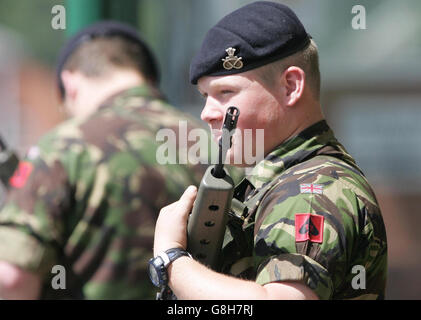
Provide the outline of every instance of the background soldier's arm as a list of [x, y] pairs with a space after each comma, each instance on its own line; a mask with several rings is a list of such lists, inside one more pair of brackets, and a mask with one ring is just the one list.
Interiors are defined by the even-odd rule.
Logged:
[[0, 297], [11, 299], [34, 299], [40, 296], [41, 281], [50, 273], [52, 267], [57, 261], [57, 255], [55, 243], [60, 240], [60, 231], [62, 227], [62, 218], [67, 209], [68, 201], [66, 201], [69, 188], [67, 176], [59, 160], [50, 153], [46, 156], [42, 153], [33, 159], [26, 159], [19, 164], [19, 168], [11, 179], [11, 187], [8, 193], [7, 200], [0, 213]]

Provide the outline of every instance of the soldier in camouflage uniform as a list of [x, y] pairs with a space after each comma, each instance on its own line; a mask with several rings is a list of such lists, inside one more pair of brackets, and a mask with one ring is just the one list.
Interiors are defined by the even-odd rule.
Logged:
[[[60, 125], [42, 138], [36, 147], [31, 148], [27, 158], [19, 164], [19, 168], [10, 181], [12, 187], [5, 206], [0, 213], [0, 298], [19, 298], [80, 299], [154, 299], [157, 290], [151, 285], [146, 272], [148, 259], [152, 256], [153, 234], [155, 221], [160, 208], [178, 199], [182, 191], [188, 184], [198, 184], [206, 168], [202, 165], [159, 165], [156, 158], [157, 150], [161, 144], [155, 138], [161, 128], [172, 129], [177, 135], [180, 121], [188, 122], [188, 130], [201, 127], [197, 121], [171, 107], [157, 91], [157, 71], [151, 53], [130, 27], [117, 23], [98, 23], [84, 30], [70, 41], [63, 53], [59, 69], [61, 77], [67, 72], [67, 80], [60, 82], [67, 103], [69, 99], [76, 99], [84, 93], [74, 91], [77, 84], [68, 82], [71, 72], [83, 86], [89, 86], [94, 81], [105, 81], [78, 103], [86, 106], [81, 117], [76, 107], [71, 110], [76, 117]], [[52, 278], [60, 274], [52, 272], [54, 265], [63, 265], [65, 272], [65, 283], [55, 280], [65, 290], [52, 288]], [[87, 104], [100, 97], [108, 99], [96, 108]], [[107, 70], [104, 75], [94, 74], [96, 68]], [[180, 143], [179, 150], [189, 147]], [[78, 71], [87, 75], [83, 78]]]
[[[222, 273], [217, 273], [187, 256], [180, 256], [168, 266], [169, 285], [179, 299], [384, 299], [387, 270], [387, 245], [385, 228], [376, 198], [364, 175], [353, 159], [335, 137], [322, 114], [319, 100], [320, 84], [317, 48], [294, 13], [287, 6], [270, 2], [256, 2], [241, 8], [228, 15], [209, 31], [199, 52], [193, 60], [191, 67], [191, 79], [207, 101], [201, 116], [213, 129], [221, 126], [221, 116], [228, 107], [233, 105], [241, 109], [237, 128], [264, 129], [265, 158], [256, 164], [249, 175], [236, 187], [232, 213], [225, 236], [222, 252]], [[176, 205], [162, 209], [156, 226], [154, 254], [173, 247], [186, 249], [186, 235], [179, 230], [172, 232], [165, 223], [184, 224], [196, 195], [195, 188], [188, 188]], [[236, 141], [228, 157], [232, 159]]]

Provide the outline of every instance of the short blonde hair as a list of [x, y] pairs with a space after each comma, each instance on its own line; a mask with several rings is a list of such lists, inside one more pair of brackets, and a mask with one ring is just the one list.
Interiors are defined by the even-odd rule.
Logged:
[[302, 50], [292, 55], [280, 60], [278, 60], [255, 70], [258, 76], [263, 82], [271, 87], [273, 86], [277, 74], [282, 73], [288, 68], [292, 66], [298, 67], [304, 71], [306, 78], [306, 82], [311, 90], [315, 99], [320, 100], [320, 93], [321, 81], [319, 65], [318, 49], [316, 44], [311, 38], [310, 44]]

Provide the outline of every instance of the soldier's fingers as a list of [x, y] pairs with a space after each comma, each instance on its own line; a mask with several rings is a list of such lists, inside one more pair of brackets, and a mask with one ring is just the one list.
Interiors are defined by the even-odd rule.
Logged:
[[170, 212], [174, 210], [176, 207], [178, 203], [178, 201], [174, 202], [166, 206], [161, 209], [161, 214], [165, 214], [166, 212]]
[[177, 201], [177, 206], [176, 208], [177, 212], [181, 214], [186, 217], [187, 217], [191, 210], [193, 206], [193, 204], [196, 198], [197, 192], [197, 188], [194, 186], [189, 186], [185, 191], [178, 202]]

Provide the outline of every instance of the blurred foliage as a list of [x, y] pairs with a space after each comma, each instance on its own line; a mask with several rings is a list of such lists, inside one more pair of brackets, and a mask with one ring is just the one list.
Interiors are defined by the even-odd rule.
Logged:
[[51, 12], [54, 5], [64, 5], [64, 0], [43, 0], [39, 1], [17, 0], [0, 0], [0, 25], [13, 30], [19, 34], [24, 45], [25, 54], [31, 56], [51, 65], [55, 62], [57, 53], [64, 41], [65, 37], [65, 31], [61, 30], [54, 30], [51, 26], [51, 21], [53, 16]]
[[[361, 81], [361, 73], [370, 82], [377, 79], [387, 79], [387, 74], [394, 74], [401, 69], [403, 74], [410, 75], [406, 81], [413, 81], [421, 75], [421, 64], [417, 63], [421, 52], [421, 18], [421, 1], [417, 0], [396, 1], [392, 0], [277, 0], [292, 8], [301, 19], [308, 31], [314, 38], [319, 46], [321, 66], [324, 82], [328, 86], [335, 85], [343, 82], [343, 86]], [[198, 49], [207, 30], [226, 14], [243, 5], [254, 1], [248, 0], [101, 0], [102, 11], [104, 18], [112, 18], [126, 21], [138, 27], [141, 33], [156, 54], [162, 71], [162, 88], [177, 106], [199, 105], [202, 101], [189, 84], [189, 62]], [[69, 32], [61, 30], [54, 30], [51, 26], [52, 15], [51, 10], [54, 5], [66, 5], [73, 1], [87, 6], [93, 2], [77, 0], [0, 0], [0, 24], [20, 34], [25, 53], [53, 66], [55, 59]], [[356, 4], [365, 6], [367, 14], [367, 30], [356, 31], [351, 28], [352, 8]], [[70, 8], [68, 8], [66, 22], [77, 20], [69, 14]], [[347, 73], [348, 77], [341, 77], [342, 73]]]
[[[226, 13], [244, 4], [252, 2], [251, 0], [233, 0], [229, 1], [209, 0], [129, 0], [122, 1], [113, 0], [103, 0], [105, 9], [104, 16], [127, 21], [134, 24], [132, 10], [137, 7], [138, 25], [151, 43], [152, 47], [160, 53], [165, 50], [168, 43], [177, 44], [178, 38], [183, 38], [183, 34], [188, 34], [195, 47], [199, 44], [207, 29]], [[395, 36], [399, 34], [399, 29], [410, 23], [412, 28], [418, 35], [421, 30], [421, 1], [415, 0], [396, 1], [392, 0], [353, 0], [349, 1], [325, 0], [284, 0], [279, 2], [289, 5], [297, 12], [312, 35], [318, 40], [319, 44], [327, 49], [337, 46], [338, 42], [347, 41], [344, 35], [350, 32], [351, 8], [357, 4], [364, 5], [367, 11], [368, 29], [372, 29], [379, 25], [384, 25], [392, 27], [383, 31]], [[42, 60], [48, 62], [53, 62], [58, 49], [65, 39], [65, 31], [51, 29], [52, 10], [53, 5], [65, 5], [67, 0], [43, 0], [39, 1], [19, 0], [0, 0], [0, 24], [16, 31], [20, 34], [29, 51]], [[408, 50], [421, 47], [421, 37], [414, 37], [408, 45]]]

